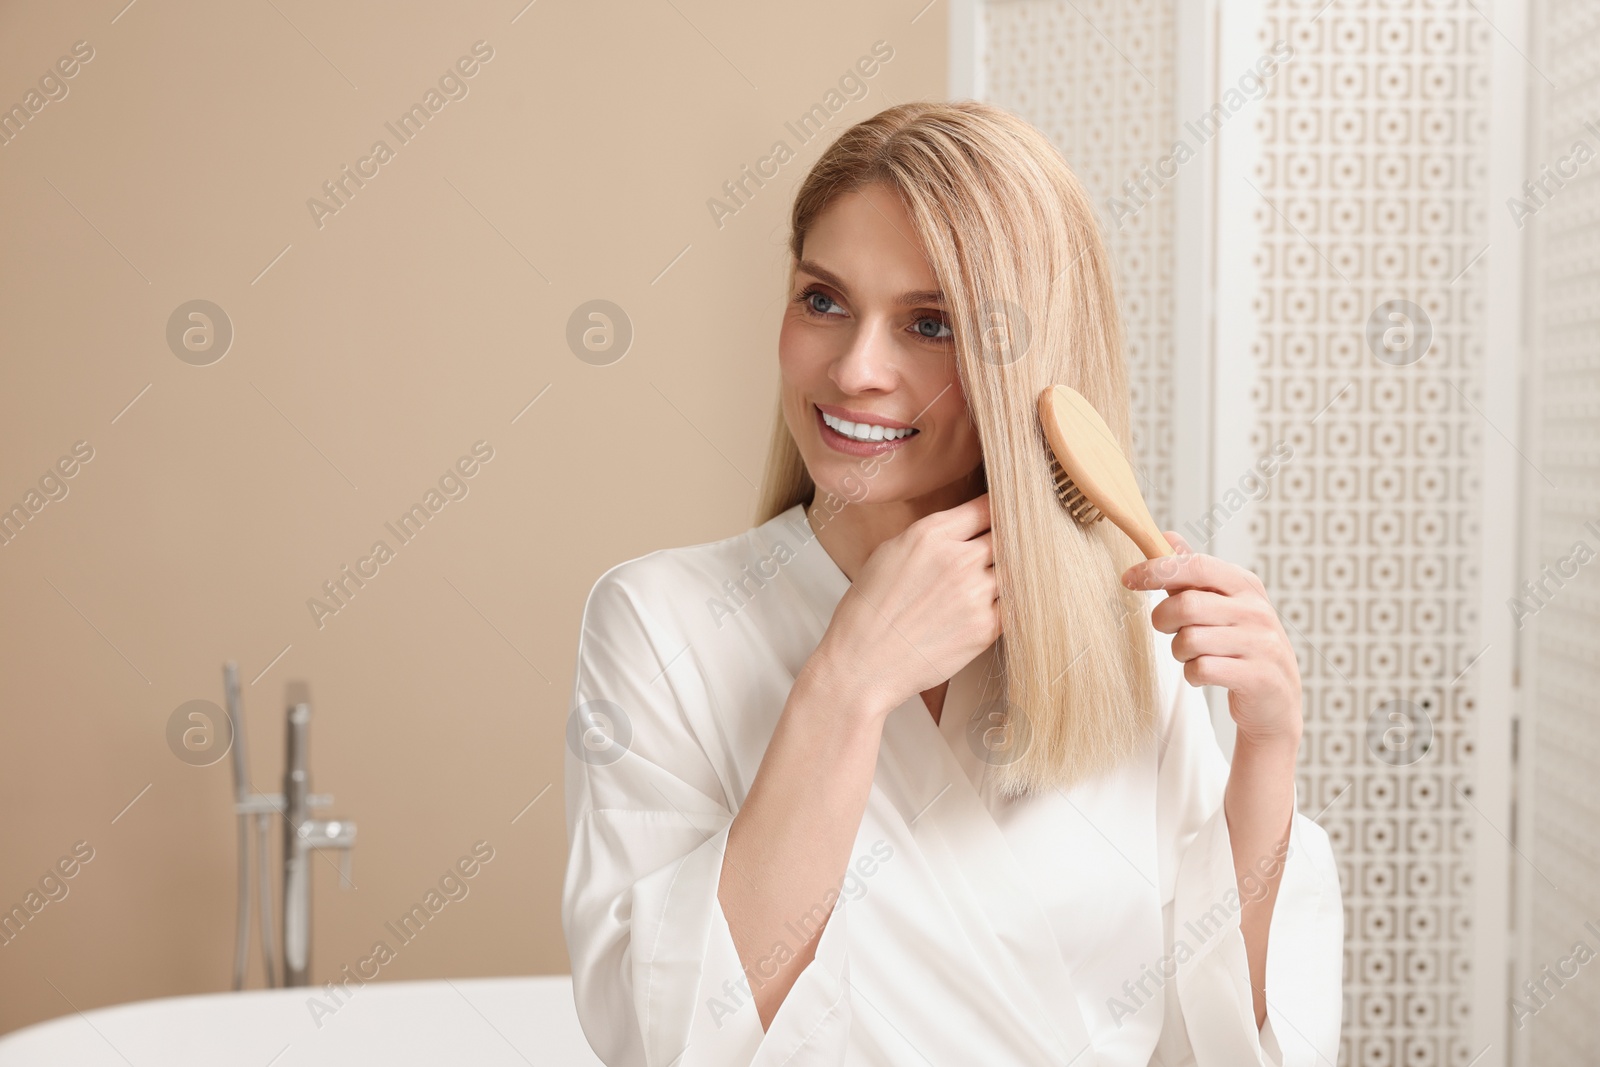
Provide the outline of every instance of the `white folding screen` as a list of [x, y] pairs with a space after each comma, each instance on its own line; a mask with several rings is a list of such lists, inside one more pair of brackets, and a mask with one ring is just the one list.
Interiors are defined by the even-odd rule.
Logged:
[[[1256, 516], [1256, 558], [1299, 647], [1308, 700], [1303, 802], [1321, 816], [1340, 856], [1347, 903], [1346, 1050], [1349, 1063], [1463, 1065], [1481, 1052], [1471, 1028], [1475, 966], [1504, 966], [1477, 954], [1475, 938], [1476, 838], [1494, 832], [1494, 817], [1476, 807], [1479, 676], [1473, 670], [1487, 643], [1479, 626], [1481, 459], [1486, 434], [1483, 393], [1488, 77], [1490, 26], [1467, 4], [1343, 2], [1323, 11], [1287, 0], [1265, 0], [1263, 35], [1292, 42], [1296, 56], [1264, 110], [1254, 204], [1262, 236], [1258, 422], [1268, 440], [1288, 439], [1296, 456]], [[1478, 921], [1505, 923], [1491, 911]]]
[[1529, 235], [1527, 296], [1528, 348], [1533, 377], [1527, 453], [1536, 469], [1527, 480], [1530, 522], [1508, 610], [1519, 618], [1524, 692], [1521, 847], [1527, 861], [1516, 863], [1520, 952], [1511, 988], [1511, 1030], [1519, 1063], [1544, 1067], [1588, 1067], [1600, 1058], [1600, 890], [1600, 577], [1600, 381], [1600, 5], [1593, 0], [1535, 0], [1528, 53], [1531, 130], [1527, 153], [1500, 209]]
[[[1196, 547], [1246, 564], [1262, 576], [1295, 644], [1304, 681], [1306, 730], [1298, 777], [1301, 810], [1327, 828], [1339, 858], [1346, 911], [1344, 1065], [1367, 1067], [1508, 1063], [1506, 1009], [1509, 955], [1511, 659], [1516, 640], [1502, 602], [1513, 583], [1516, 486], [1525, 473], [1516, 445], [1516, 348], [1485, 356], [1488, 343], [1516, 330], [1516, 300], [1486, 299], [1519, 265], [1516, 232], [1491, 215], [1490, 175], [1520, 143], [1518, 48], [1482, 5], [1452, 0], [996, 0], [952, 8], [952, 95], [978, 95], [1027, 117], [1054, 139], [1102, 209], [1102, 227], [1116, 257], [1129, 331], [1137, 466], [1158, 523], [1185, 532]], [[1592, 898], [1570, 899], [1569, 912], [1600, 916]], [[1595, 256], [1573, 253], [1569, 270], [1596, 270]], [[1213, 700], [1224, 748], [1232, 742], [1225, 714]], [[1573, 924], [1567, 918], [1549, 932], [1550, 952]], [[1593, 395], [1593, 359], [1578, 370]]]

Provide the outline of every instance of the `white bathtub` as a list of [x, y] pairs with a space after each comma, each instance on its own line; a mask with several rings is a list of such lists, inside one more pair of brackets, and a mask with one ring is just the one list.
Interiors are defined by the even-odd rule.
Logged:
[[335, 1013], [316, 1020], [306, 1005], [313, 989], [270, 990], [165, 998], [105, 1007], [36, 1024], [0, 1039], [0, 1067], [123, 1067], [161, 1064], [165, 1067], [212, 1067], [236, 1064], [264, 1067], [317, 1067], [323, 1065], [381, 1064], [399, 1066], [448, 1064], [597, 1067], [599, 1063], [581, 1032], [573, 1001], [570, 975], [372, 983], [359, 987]]

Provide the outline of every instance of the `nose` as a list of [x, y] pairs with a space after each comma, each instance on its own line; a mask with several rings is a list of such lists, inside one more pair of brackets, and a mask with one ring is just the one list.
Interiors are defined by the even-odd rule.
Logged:
[[829, 370], [830, 377], [846, 396], [878, 391], [892, 391], [897, 381], [896, 356], [893, 341], [889, 334], [892, 327], [881, 320], [867, 318], [862, 320], [859, 328], [852, 334], [847, 346], [834, 361]]

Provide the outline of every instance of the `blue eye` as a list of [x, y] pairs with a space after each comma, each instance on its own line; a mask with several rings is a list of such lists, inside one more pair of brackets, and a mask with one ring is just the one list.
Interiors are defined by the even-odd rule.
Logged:
[[[808, 286], [795, 297], [795, 301], [810, 315], [821, 317], [825, 316], [838, 317], [844, 314], [843, 309], [831, 296], [814, 286]], [[922, 315], [914, 323], [912, 329], [921, 339], [937, 342], [953, 340], [953, 331], [945, 320], [939, 315]]]
[[[830, 314], [828, 306], [837, 306], [835, 301], [825, 293], [813, 287], [808, 287], [797, 296], [797, 302], [803, 305], [809, 313], [821, 315]], [[819, 300], [826, 306], [819, 306]]]

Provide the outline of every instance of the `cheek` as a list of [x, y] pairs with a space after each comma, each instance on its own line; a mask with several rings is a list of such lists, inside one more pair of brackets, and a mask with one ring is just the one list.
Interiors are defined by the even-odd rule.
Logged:
[[778, 342], [778, 354], [780, 371], [786, 383], [796, 379], [800, 365], [800, 348], [798, 332], [795, 328], [791, 318], [786, 317], [781, 324]]
[[791, 314], [785, 317], [781, 326], [778, 344], [780, 370], [785, 382], [798, 387], [807, 387], [826, 372], [828, 357], [826, 345], [818, 331], [807, 329], [807, 325]]
[[976, 426], [972, 424], [961, 388], [958, 382], [940, 402], [940, 422], [948, 428], [948, 439], [952, 444], [951, 452], [953, 460], [959, 458], [959, 465], [976, 465], [982, 458], [982, 448]]
[[958, 420], [957, 424], [961, 442], [960, 451], [964, 465], [975, 465], [982, 460], [982, 446], [975, 426], [971, 425], [964, 411], [956, 414], [954, 418]]
[[818, 374], [818, 363], [805, 330], [798, 327], [791, 317], [786, 317], [781, 327], [778, 342], [778, 355], [782, 412], [791, 432], [800, 443], [808, 442], [805, 420], [810, 416], [807, 395], [815, 388]]

